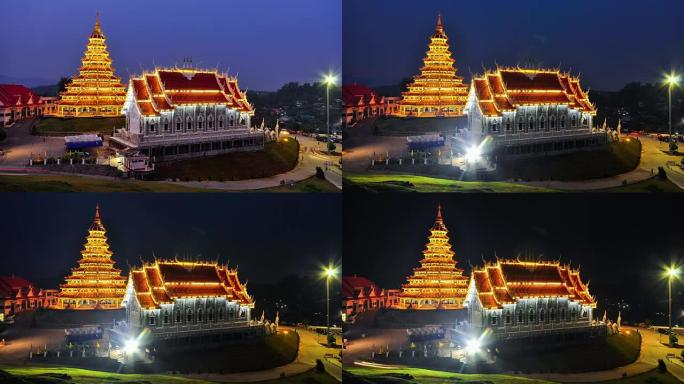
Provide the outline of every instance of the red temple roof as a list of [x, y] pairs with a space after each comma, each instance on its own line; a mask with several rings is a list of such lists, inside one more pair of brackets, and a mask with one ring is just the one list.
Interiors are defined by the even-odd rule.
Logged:
[[342, 86], [342, 101], [345, 106], [359, 106], [379, 104], [383, 103], [383, 97], [367, 86], [356, 84], [348, 84]]
[[485, 116], [500, 116], [503, 111], [510, 111], [519, 106], [526, 105], [551, 104], [564, 104], [595, 116], [596, 110], [588, 98], [588, 94], [582, 90], [579, 84], [579, 79], [557, 70], [531, 70], [514, 68], [512, 69], [499, 69], [474, 78], [472, 87], [480, 109]]
[[246, 94], [240, 90], [237, 79], [231, 78], [224, 74], [220, 74], [216, 71], [204, 71], [192, 69], [180, 68], [176, 69], [159, 69], [130, 80], [131, 85], [130, 89], [133, 93], [136, 103], [141, 113], [146, 116], [157, 116], [160, 111], [174, 109], [177, 105], [198, 104], [219, 104], [248, 113], [253, 113], [253, 109], [247, 100]]
[[563, 266], [558, 262], [524, 262], [517, 260], [499, 260], [495, 263], [473, 270], [471, 284], [473, 284], [479, 300], [485, 308], [502, 308], [503, 304], [514, 303], [516, 299], [550, 297], [565, 297], [571, 300], [580, 302], [585, 305], [595, 306], [596, 302], [588, 290], [588, 286], [581, 281], [578, 270], [574, 270], [567, 266]]
[[153, 264], [147, 265], [139, 269], [132, 270], [130, 274], [130, 281], [140, 305], [146, 308], [159, 308], [160, 304], [173, 302], [176, 298], [197, 297], [223, 297], [227, 300], [237, 301], [244, 305], [253, 305], [253, 300], [247, 292], [245, 285], [240, 282], [236, 271], [214, 264], [171, 261], [157, 261]]
[[17, 107], [34, 106], [42, 105], [42, 99], [30, 89], [22, 85], [14, 84], [0, 84], [0, 106], [15, 106]]

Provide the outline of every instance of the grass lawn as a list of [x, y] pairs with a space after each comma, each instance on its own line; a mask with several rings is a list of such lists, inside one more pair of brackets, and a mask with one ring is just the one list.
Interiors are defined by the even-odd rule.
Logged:
[[283, 141], [266, 143], [264, 151], [244, 152], [238, 152], [206, 157], [157, 163], [154, 175], [156, 180], [178, 179], [185, 181], [196, 181], [200, 178], [204, 180], [227, 181], [267, 177], [289, 171], [296, 166], [300, 146], [296, 140]]
[[287, 364], [295, 360], [298, 350], [299, 336], [293, 332], [286, 334], [270, 335], [262, 339], [226, 346], [203, 348], [199, 350], [165, 353], [161, 349], [155, 363], [159, 365], [163, 371], [176, 371], [180, 373], [228, 373], [264, 370]]
[[654, 177], [647, 180], [628, 185], [612, 188], [596, 190], [590, 192], [625, 192], [629, 193], [634, 192], [638, 193], [649, 192], [666, 192], [671, 193], [684, 192], [683, 190], [669, 180], [664, 180], [657, 177]]
[[115, 179], [109, 179], [79, 176], [63, 175], [0, 175], [0, 192], [210, 192], [215, 190], [193, 188], [167, 183], [146, 181]]
[[622, 379], [606, 381], [601, 382], [601, 384], [666, 384], [670, 384], [681, 383], [678, 379], [669, 373], [665, 372], [666, 373], [660, 372], [656, 369], [642, 374]]
[[361, 175], [345, 174], [344, 181], [344, 188], [356, 192], [473, 192], [495, 192], [499, 193], [506, 192], [522, 193], [539, 192], [555, 192], [555, 190], [538, 187], [534, 187], [503, 182], [492, 182], [462, 181], [431, 177], [411, 175], [367, 174]]
[[578, 345], [541, 351], [532, 353], [528, 351], [512, 347], [508, 349], [501, 348], [496, 364], [501, 370], [508, 371], [512, 370], [530, 373], [550, 372], [559, 373], [571, 373], [597, 371], [615, 368], [632, 363], [638, 357], [641, 340], [640, 334], [635, 333], [629, 335], [623, 334], [609, 336]]
[[[5, 368], [0, 371], [0, 383], [63, 384], [69, 383], [86, 384], [114, 383], [125, 384], [149, 383], [156, 384], [205, 384], [216, 383], [199, 379], [193, 379], [175, 375], [157, 374], [121, 374], [73, 368], [29, 367], [22, 367], [18, 368]], [[327, 374], [317, 372], [313, 369], [300, 374], [272, 380], [253, 382], [257, 384], [332, 384], [338, 383], [334, 378]], [[61, 375], [67, 375], [72, 379], [66, 380], [60, 378]]]
[[313, 175], [312, 177], [296, 182], [293, 187], [288, 185], [254, 190], [251, 192], [281, 192], [285, 193], [296, 192], [323, 192], [338, 193], [342, 191], [336, 187], [325, 179], [321, 179]]
[[509, 159], [501, 162], [496, 172], [498, 178], [509, 179], [520, 179], [532, 181], [546, 180], [550, 179], [564, 181], [583, 180], [608, 177], [628, 172], [634, 169], [639, 164], [641, 149], [641, 143], [636, 140], [623, 141], [610, 143], [605, 149], [599, 150], [550, 156], [518, 159]]
[[398, 383], [409, 384], [418, 383], [422, 384], [443, 383], [482, 384], [482, 383], [501, 384], [548, 384], [553, 382], [547, 381], [507, 375], [491, 374], [463, 374], [416, 368], [379, 369], [351, 367], [344, 370], [343, 382], [356, 384], [365, 383]]
[[93, 118], [69, 118], [47, 117], [39, 120], [35, 125], [34, 129], [37, 134], [44, 134], [51, 135], [66, 134], [64, 135], [83, 133], [100, 133], [111, 134], [114, 127], [119, 128], [125, 126], [125, 117]]

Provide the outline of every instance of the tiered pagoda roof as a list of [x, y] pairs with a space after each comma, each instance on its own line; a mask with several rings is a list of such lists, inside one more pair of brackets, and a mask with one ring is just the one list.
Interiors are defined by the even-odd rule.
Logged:
[[239, 111], [253, 114], [254, 110], [253, 106], [247, 101], [246, 92], [242, 91], [239, 87], [237, 78], [222, 74], [215, 70], [204, 70], [188, 68], [156, 68], [155, 70], [137, 77], [131, 78], [129, 92], [133, 92], [136, 104], [142, 115], [149, 116], [158, 116], [161, 111], [168, 111], [182, 105], [199, 105], [220, 104]]
[[114, 71], [105, 40], [105, 36], [101, 29], [100, 22], [98, 14], [94, 28], [90, 36], [78, 75], [73, 77], [71, 83], [66, 86], [66, 90], [60, 94], [61, 99], [58, 104], [58, 114], [64, 116], [116, 116], [121, 115], [121, 111], [125, 98], [126, 91], [120, 77], [114, 75]]
[[75, 309], [91, 309], [98, 308], [107, 309], [118, 308], [125, 292], [126, 278], [121, 275], [121, 270], [114, 267], [113, 254], [109, 249], [106, 234], [106, 230], [101, 220], [99, 204], [96, 208], [95, 217], [89, 228], [86, 244], [81, 252], [81, 258], [78, 262], [79, 266], [72, 269], [71, 275], [65, 278], [67, 283], [60, 285], [59, 300], [60, 306]]
[[463, 78], [456, 74], [457, 70], [454, 65], [455, 61], [449, 48], [448, 39], [443, 27], [441, 15], [438, 15], [436, 30], [432, 36], [419, 74], [414, 77], [412, 83], [407, 86], [408, 90], [402, 93], [402, 99], [400, 103], [400, 114], [421, 117], [444, 116], [462, 116], [468, 95], [468, 86], [463, 83]]
[[500, 116], [506, 111], [514, 111], [518, 106], [535, 105], [563, 104], [575, 109], [595, 115], [597, 108], [589, 101], [588, 93], [581, 88], [579, 78], [557, 70], [510, 68], [497, 68], [496, 71], [486, 73], [473, 79], [471, 92], [475, 94], [479, 108], [485, 116]]
[[517, 260], [498, 260], [494, 263], [488, 264], [483, 267], [473, 271], [471, 283], [474, 287], [481, 303], [485, 309], [503, 308], [503, 304], [515, 303], [518, 299], [541, 298], [564, 298], [594, 307], [596, 306], [596, 299], [590, 295], [588, 284], [582, 283], [579, 270], [573, 269], [568, 265], [562, 265], [558, 262], [528, 262]]
[[400, 300], [402, 306], [406, 308], [419, 309], [457, 309], [462, 307], [467, 293], [468, 278], [463, 275], [463, 270], [457, 267], [457, 263], [453, 258], [455, 254], [452, 249], [447, 235], [448, 231], [443, 221], [441, 209], [439, 205], [435, 223], [430, 230], [429, 240], [423, 253], [424, 257], [420, 262], [421, 266], [413, 269], [413, 275], [407, 278], [407, 283], [403, 285]]
[[131, 271], [129, 278], [138, 301], [144, 309], [159, 308], [161, 304], [171, 303], [180, 298], [196, 298], [221, 297], [253, 308], [254, 300], [247, 292], [246, 284], [241, 283], [236, 269], [231, 269], [226, 266], [220, 266], [215, 263], [201, 262], [187, 262], [173, 260], [169, 261], [156, 261]]

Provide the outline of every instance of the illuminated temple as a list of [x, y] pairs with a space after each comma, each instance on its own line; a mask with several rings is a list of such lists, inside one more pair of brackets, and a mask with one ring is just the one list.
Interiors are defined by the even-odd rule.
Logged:
[[517, 260], [498, 260], [473, 271], [466, 302], [471, 326], [477, 329], [490, 328], [497, 339], [507, 339], [555, 333], [584, 332], [598, 326], [592, 323], [596, 299], [590, 295], [588, 285], [581, 280], [579, 271], [558, 262], [529, 262]]
[[423, 60], [424, 65], [420, 70], [420, 74], [415, 76], [412, 83], [407, 86], [407, 91], [402, 92], [402, 98], [399, 109], [399, 116], [427, 117], [444, 116], [461, 116], [468, 97], [468, 87], [463, 82], [463, 77], [457, 76], [452, 55], [449, 49], [448, 39], [442, 24], [441, 15], [439, 15], [435, 32], [431, 37], [426, 56]]
[[237, 79], [214, 70], [204, 70], [189, 68], [154, 69], [155, 70], [130, 79], [128, 91], [123, 109], [126, 117], [126, 127], [117, 131], [111, 139], [114, 146], [138, 151], [145, 155], [168, 159], [211, 155], [237, 151], [261, 150], [264, 146], [264, 134], [250, 131], [250, 121], [255, 109], [247, 100], [246, 92], [240, 89]]
[[429, 240], [423, 253], [424, 257], [420, 262], [422, 266], [414, 268], [412, 276], [408, 277], [406, 284], [402, 285], [402, 291], [400, 295], [400, 307], [407, 309], [431, 310], [438, 309], [461, 309], [466, 296], [469, 278], [462, 275], [464, 271], [456, 266], [456, 262], [453, 258], [455, 254], [452, 249], [447, 235], [448, 231], [444, 224], [441, 212], [441, 206], [439, 206], [436, 220], [430, 231]]
[[119, 309], [125, 290], [126, 278], [120, 275], [122, 270], [115, 268], [112, 258], [113, 253], [109, 250], [106, 234], [106, 230], [101, 221], [99, 208], [99, 204], [96, 208], [95, 217], [88, 231], [89, 233], [77, 267], [72, 269], [71, 275], [65, 278], [66, 283], [61, 285], [58, 297], [58, 307], [65, 309]]
[[58, 103], [57, 115], [62, 116], [84, 117], [101, 116], [120, 116], [126, 92], [120, 77], [115, 76], [114, 71], [105, 40], [105, 36], [102, 32], [98, 15], [94, 28], [90, 36], [78, 75], [72, 78], [72, 82], [66, 85], [66, 90], [60, 94], [61, 99]]
[[145, 327], [149, 331], [147, 343], [154, 344], [164, 343], [169, 344], [237, 340], [263, 335], [263, 326], [251, 319], [251, 311], [254, 307], [254, 300], [247, 292], [246, 285], [239, 280], [237, 270], [211, 263], [204, 262], [156, 261], [131, 270], [124, 301], [128, 331], [137, 336]]
[[488, 151], [506, 155], [519, 155], [583, 149], [605, 144], [606, 140], [605, 134], [592, 129], [596, 108], [589, 100], [588, 93], [580, 87], [580, 79], [554, 69], [550, 70], [515, 68], [499, 68], [474, 78], [466, 107], [468, 132], [480, 143], [487, 136], [494, 147]]

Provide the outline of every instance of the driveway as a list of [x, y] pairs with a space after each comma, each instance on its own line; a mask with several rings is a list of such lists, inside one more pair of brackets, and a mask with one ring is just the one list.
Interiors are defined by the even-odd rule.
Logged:
[[66, 151], [63, 137], [58, 137], [36, 136], [31, 135], [31, 128], [35, 123], [35, 119], [27, 119], [19, 121], [12, 126], [4, 128], [7, 133], [7, 137], [4, 141], [0, 143], [0, 148], [4, 150], [4, 155], [0, 157], [0, 167], [23, 167], [28, 165], [30, 157], [40, 155], [50, 157], [58, 157], [64, 155]]

